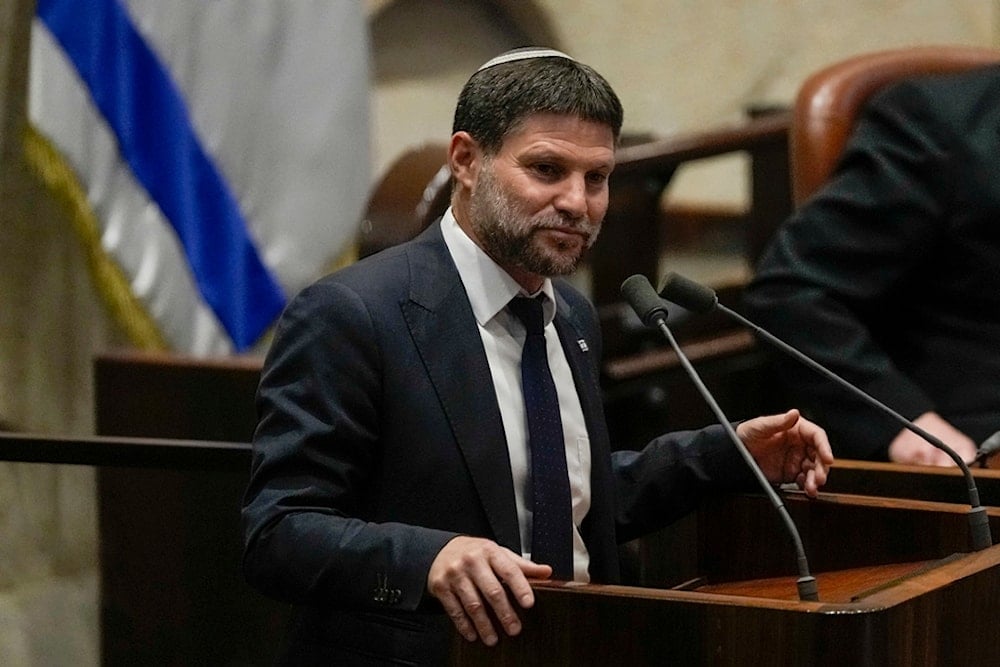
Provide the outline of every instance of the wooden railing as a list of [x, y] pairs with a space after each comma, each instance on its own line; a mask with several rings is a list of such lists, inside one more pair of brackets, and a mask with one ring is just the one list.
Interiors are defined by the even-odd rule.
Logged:
[[86, 437], [56, 436], [10, 432], [0, 432], [0, 460], [15, 462], [120, 467], [135, 467], [174, 470], [196, 470], [245, 472], [249, 470], [251, 448], [249, 443], [175, 439], [95, 436]]

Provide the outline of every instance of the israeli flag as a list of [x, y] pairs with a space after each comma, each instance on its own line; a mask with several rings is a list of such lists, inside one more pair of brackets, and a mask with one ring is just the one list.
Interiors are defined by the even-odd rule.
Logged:
[[323, 273], [352, 243], [367, 198], [369, 183], [369, 64], [367, 30], [361, 2], [349, 0], [38, 0], [30, 54], [28, 161], [66, 208], [88, 253], [98, 289], [137, 345], [204, 356], [250, 351], [275, 321], [290, 296]]

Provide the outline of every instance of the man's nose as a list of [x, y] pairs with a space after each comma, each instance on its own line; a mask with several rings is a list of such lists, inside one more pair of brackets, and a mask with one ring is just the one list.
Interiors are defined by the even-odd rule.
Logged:
[[554, 203], [556, 209], [564, 215], [574, 220], [583, 217], [587, 212], [587, 192], [585, 178], [581, 176], [572, 176], [564, 180], [560, 191]]

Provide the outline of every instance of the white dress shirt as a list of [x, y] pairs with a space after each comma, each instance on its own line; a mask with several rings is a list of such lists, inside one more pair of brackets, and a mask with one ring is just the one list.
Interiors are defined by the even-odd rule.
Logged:
[[[513, 479], [523, 556], [530, 559], [532, 527], [530, 455], [527, 438], [527, 424], [521, 385], [520, 362], [526, 332], [520, 321], [505, 309], [510, 300], [519, 295], [528, 296], [518, 283], [477, 246], [459, 226], [449, 208], [443, 216], [441, 227], [444, 239], [467, 293], [483, 343], [492, 376], [506, 438]], [[590, 484], [591, 454], [584, 416], [571, 371], [553, 323], [556, 307], [552, 282], [546, 278], [542, 287], [546, 345], [549, 365], [558, 394], [573, 507], [574, 580], [589, 582], [589, 556], [580, 534], [579, 527], [590, 508]]]

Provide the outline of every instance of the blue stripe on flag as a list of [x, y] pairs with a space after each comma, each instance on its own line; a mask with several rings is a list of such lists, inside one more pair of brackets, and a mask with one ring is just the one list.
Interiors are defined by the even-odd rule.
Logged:
[[136, 177], [172, 224], [183, 246], [199, 289], [241, 352], [253, 344], [279, 314], [286, 301], [282, 290], [261, 260], [233, 195], [200, 145], [179, 92], [122, 7], [115, 0], [38, 0], [36, 13], [62, 45], [116, 136], [122, 153]]

